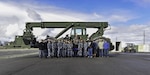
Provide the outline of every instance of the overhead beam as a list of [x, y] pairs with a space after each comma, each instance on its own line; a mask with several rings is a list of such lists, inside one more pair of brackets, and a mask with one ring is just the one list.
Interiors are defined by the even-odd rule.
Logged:
[[69, 26], [70, 25], [79, 26], [80, 27], [93, 28], [102, 28], [100, 27], [107, 28], [108, 26], [108, 22], [27, 22], [26, 25], [27, 30], [28, 29], [32, 29], [34, 27], [48, 28], [65, 28]]

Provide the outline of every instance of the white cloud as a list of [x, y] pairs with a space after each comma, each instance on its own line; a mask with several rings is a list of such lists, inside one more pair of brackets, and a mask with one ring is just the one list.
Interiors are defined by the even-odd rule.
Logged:
[[23, 30], [25, 27], [25, 22], [28, 21], [34, 21], [28, 17], [26, 12], [25, 9], [20, 8], [22, 7], [17, 7], [13, 5], [6, 3], [0, 2], [0, 10], [1, 8], [0, 13], [0, 29], [1, 27], [0, 33], [1, 31], [0, 36], [0, 40], [10, 41], [11, 38], [11, 40], [14, 39], [15, 35], [21, 35], [23, 34]]
[[93, 15], [98, 18], [105, 18], [103, 16], [96, 13], [93, 14]]
[[112, 14], [114, 15], [111, 15], [108, 19], [109, 21], [113, 22], [117, 21], [115, 22], [126, 22], [130, 20], [131, 19], [133, 19], [129, 16], [123, 15]]
[[148, 34], [150, 31], [150, 30], [147, 29], [150, 29], [150, 26], [148, 25], [143, 25], [133, 24], [135, 25], [125, 26], [112, 27], [112, 30], [108, 31], [105, 32], [105, 36], [107, 36], [113, 39], [111, 40], [113, 41], [117, 41], [115, 40], [120, 41], [122, 41], [128, 43], [126, 42], [130, 42], [138, 44], [142, 44], [143, 42], [144, 34], [144, 30], [145, 32], [146, 37], [145, 35], [146, 43], [147, 44], [149, 44], [150, 42], [149, 36], [150, 37]]
[[112, 23], [118, 23], [119, 22], [124, 23], [137, 18], [139, 17], [135, 15], [137, 14], [133, 14], [131, 11], [125, 10], [118, 10], [120, 9], [116, 10], [114, 9], [113, 11], [105, 13], [106, 14], [94, 13], [93, 14], [88, 16], [89, 17], [85, 19], [87, 20], [96, 21], [106, 21]]
[[[2, 10], [0, 10], [0, 32], [0, 40], [14, 39], [15, 35], [22, 35], [23, 31], [24, 28], [25, 30], [25, 22], [34, 22], [38, 20], [47, 21], [99, 21], [97, 22], [106, 21], [110, 22], [113, 23], [123, 22], [121, 23], [127, 22], [135, 18], [136, 17], [131, 15], [133, 14], [128, 13], [112, 13], [108, 15], [105, 15], [99, 14], [95, 12], [90, 14], [77, 12], [73, 11], [69, 11], [65, 9], [51, 7], [51, 6], [46, 7], [42, 6], [39, 6], [28, 4], [21, 5], [21, 3], [19, 7], [19, 3], [17, 6], [13, 4], [5, 3], [0, 2], [0, 9], [4, 9]], [[150, 32], [149, 30], [150, 28], [148, 25], [139, 25], [133, 24], [135, 25], [125, 26], [112, 26], [111, 29], [106, 31], [104, 36], [110, 37], [113, 41], [115, 41], [117, 36], [117, 38], [118, 40], [126, 42], [132, 42], [141, 43], [142, 41], [142, 31], [145, 30], [147, 34]], [[39, 38], [37, 39], [44, 38], [45, 38], [46, 34], [54, 36], [59, 33], [62, 29], [48, 29], [34, 28], [33, 33]], [[88, 29], [87, 32], [89, 35], [90, 36], [93, 32], [97, 32], [96, 31], [95, 29]], [[148, 35], [146, 35], [146, 40], [148, 41], [150, 41], [150, 39], [147, 37], [150, 37], [149, 35]], [[63, 35], [64, 38], [65, 34], [70, 34], [70, 30]]]
[[42, 21], [42, 19], [40, 15], [36, 12], [34, 10], [28, 9], [25, 11], [27, 12], [29, 17], [34, 20]]
[[[18, 24], [11, 25], [11, 24], [7, 26], [6, 31], [6, 35], [9, 36], [15, 35], [16, 32], [19, 32], [17, 31], [18, 29]], [[11, 34], [10, 32], [11, 29]]]
[[140, 6], [145, 7], [149, 7], [150, 5], [150, 0], [126, 0], [132, 2], [137, 5]]
[[72, 16], [68, 14], [60, 14], [47, 12], [40, 12], [43, 14], [41, 14], [43, 21], [83, 21], [83, 19], [77, 18]]

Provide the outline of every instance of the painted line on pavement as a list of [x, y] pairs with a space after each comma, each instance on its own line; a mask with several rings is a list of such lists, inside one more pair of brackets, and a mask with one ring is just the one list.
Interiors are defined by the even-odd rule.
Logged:
[[22, 57], [31, 55], [35, 55], [39, 53], [37, 52], [33, 52], [35, 53], [31, 53], [21, 54], [12, 55], [6, 56], [1, 56], [0, 59], [7, 59], [11, 58]]

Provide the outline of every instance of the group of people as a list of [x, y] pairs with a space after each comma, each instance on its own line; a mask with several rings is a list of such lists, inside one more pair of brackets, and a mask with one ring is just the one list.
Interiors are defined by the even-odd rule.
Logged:
[[55, 57], [59, 58], [60, 57], [86, 57], [90, 58], [97, 57], [109, 57], [108, 52], [109, 54], [110, 44], [110, 43], [105, 40], [101, 39], [94, 41], [86, 41], [81, 39], [75, 40], [60, 39], [56, 40], [52, 39], [45, 39], [47, 40], [42, 40], [40, 41], [38, 46], [39, 48], [39, 57], [41, 58], [45, 57], [44, 58], [52, 57], [51, 58]]

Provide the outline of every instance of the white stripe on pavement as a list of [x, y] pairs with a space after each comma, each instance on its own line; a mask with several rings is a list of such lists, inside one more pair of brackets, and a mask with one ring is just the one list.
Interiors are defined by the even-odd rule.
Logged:
[[38, 52], [33, 52], [35, 53], [31, 53], [21, 54], [11, 55], [5, 56], [1, 56], [0, 59], [4, 59], [11, 58], [22, 57], [32, 55], [38, 54]]

